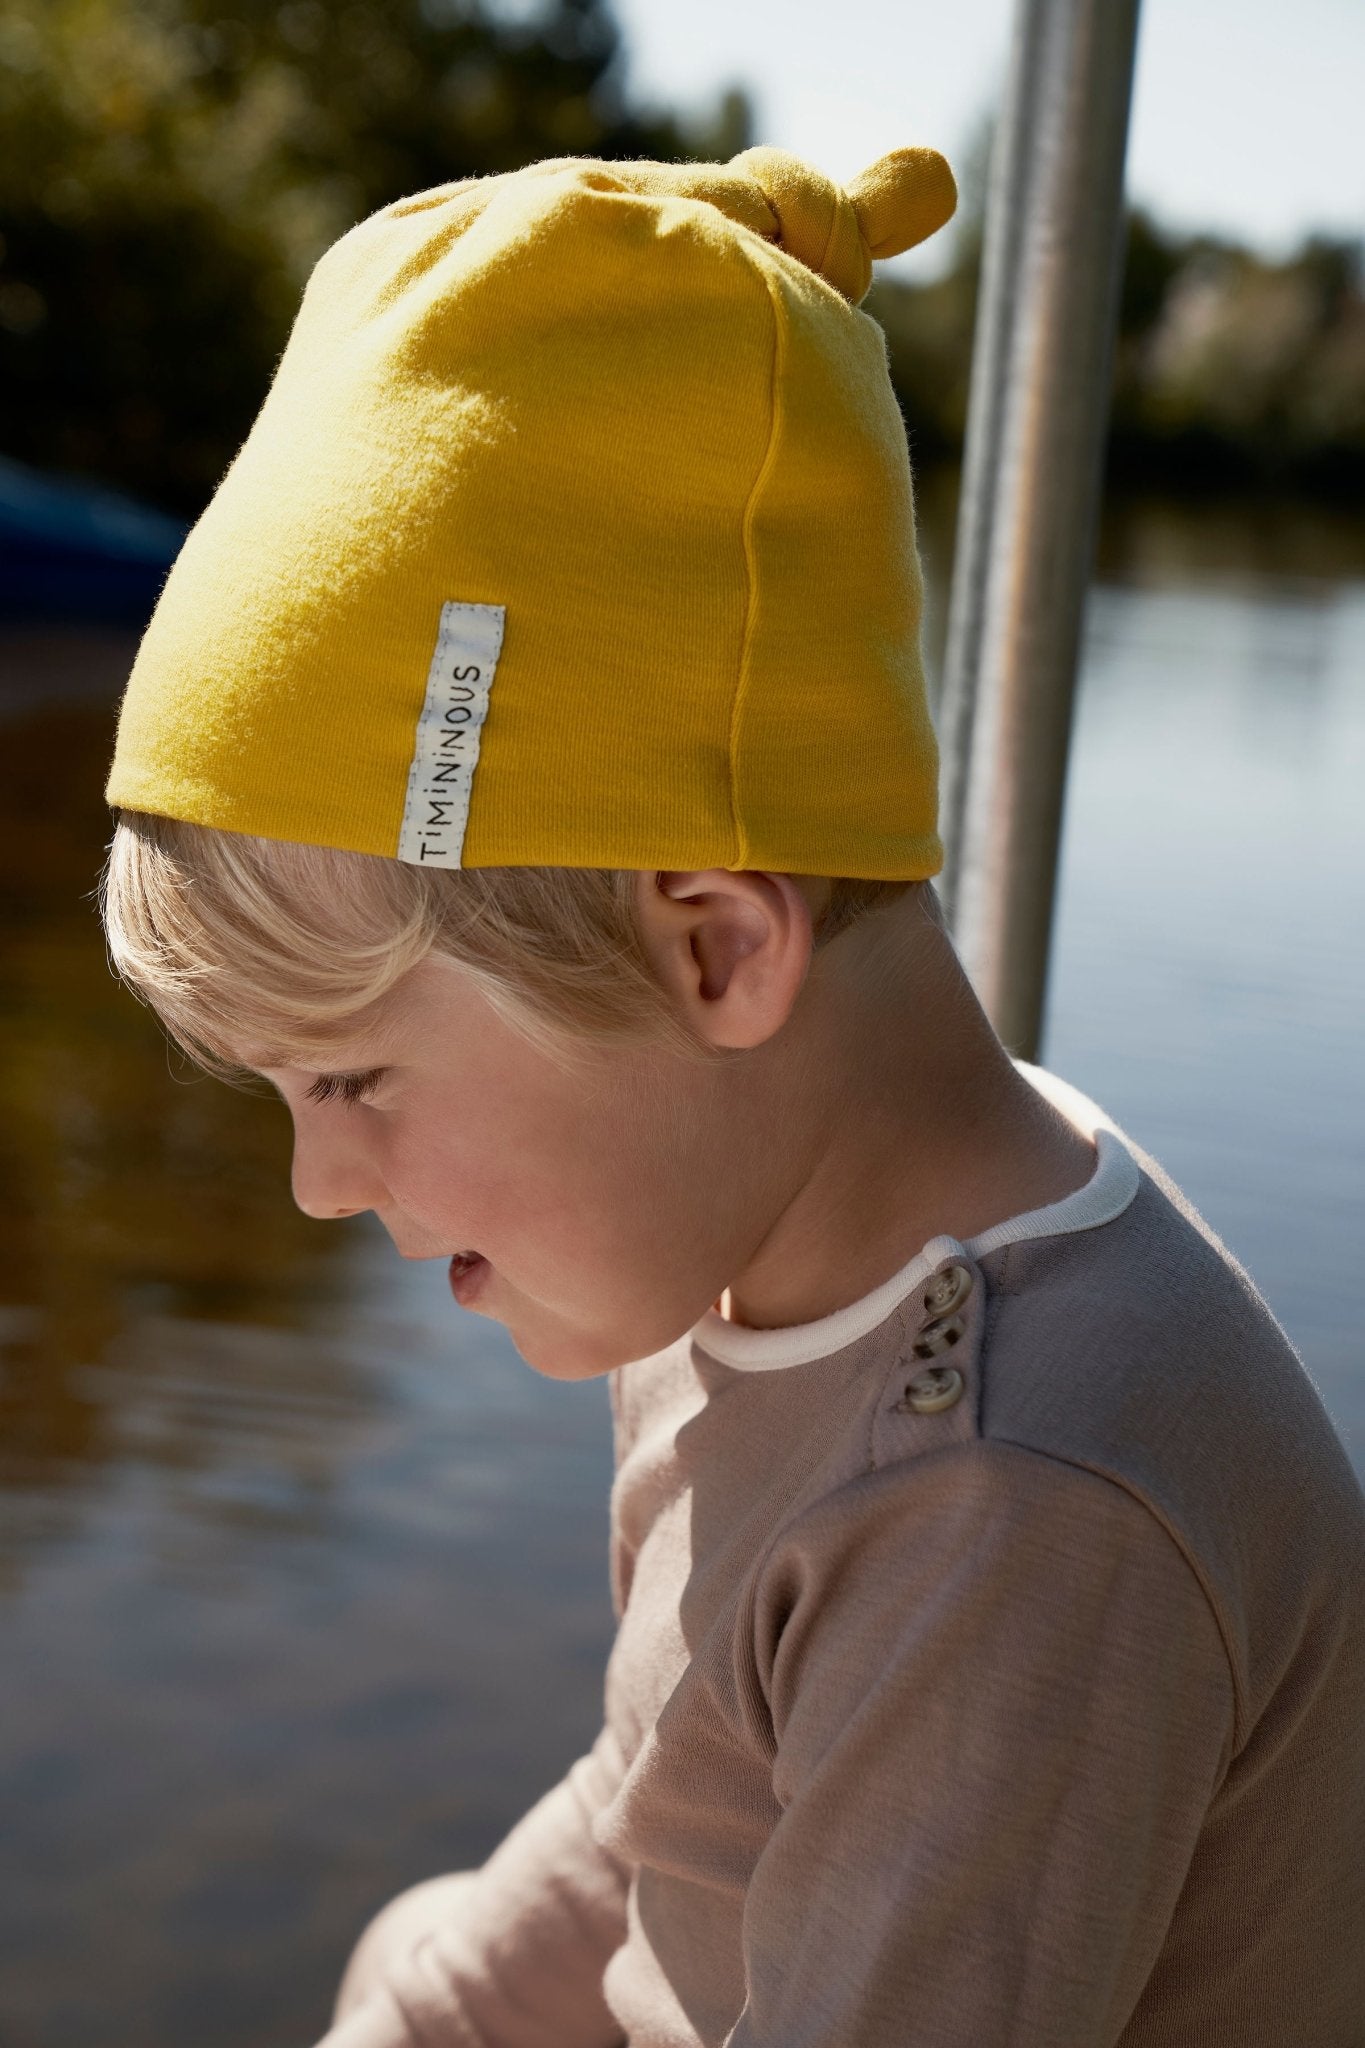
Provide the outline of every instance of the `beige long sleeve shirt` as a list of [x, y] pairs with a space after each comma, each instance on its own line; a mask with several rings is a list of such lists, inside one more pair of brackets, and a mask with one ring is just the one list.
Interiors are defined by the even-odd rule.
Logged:
[[1365, 2048], [1365, 1500], [1304, 1366], [1247, 1275], [1158, 1165], [1075, 1088], [1021, 1061], [1020, 1070], [1097, 1142], [1097, 1170], [1076, 1194], [970, 1239], [935, 1238], [885, 1287], [818, 1323], [752, 1331], [711, 1312], [679, 1343], [613, 1373], [612, 1591], [618, 1620], [599, 1740], [466, 1883], [459, 1909], [393, 1961], [381, 1985], [327, 2037], [334, 2048], [1031, 2048]]

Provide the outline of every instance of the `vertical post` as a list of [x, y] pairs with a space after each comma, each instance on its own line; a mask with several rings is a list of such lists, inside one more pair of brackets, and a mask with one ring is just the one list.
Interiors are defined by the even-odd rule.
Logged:
[[1036, 1061], [1041, 1029], [1074, 689], [1085, 593], [1092, 567], [1123, 243], [1123, 178], [1139, 0], [1019, 0], [1009, 80], [993, 147], [940, 720], [943, 767], [944, 909], [962, 962], [999, 1037], [1011, 1051]]

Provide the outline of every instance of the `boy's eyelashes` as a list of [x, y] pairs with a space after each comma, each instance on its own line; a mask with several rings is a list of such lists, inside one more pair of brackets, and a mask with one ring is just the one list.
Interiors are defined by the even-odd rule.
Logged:
[[377, 1068], [360, 1072], [321, 1074], [305, 1091], [307, 1099], [319, 1103], [337, 1100], [350, 1104], [362, 1102], [371, 1093], [385, 1070]]

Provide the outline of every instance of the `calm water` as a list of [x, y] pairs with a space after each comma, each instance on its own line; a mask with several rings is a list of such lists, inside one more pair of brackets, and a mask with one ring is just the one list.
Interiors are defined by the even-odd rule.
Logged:
[[[99, 794], [124, 643], [72, 640], [59, 663], [10, 639], [4, 661], [0, 834], [5, 890], [0, 1149], [0, 2048], [306, 2047], [323, 2030], [341, 1961], [366, 1915], [408, 1881], [478, 1861], [594, 1735], [611, 1624], [604, 1557], [611, 1440], [604, 1382], [560, 1387], [531, 1373], [496, 1326], [453, 1309], [440, 1266], [404, 1266], [376, 1228], [310, 1224], [289, 1206], [285, 1110], [173, 1071], [152, 1022], [108, 980], [88, 893], [107, 831]], [[1247, 1267], [1296, 1342], [1357, 1465], [1365, 1475], [1365, 1080], [1365, 566], [1358, 534], [1294, 522], [1131, 515], [1107, 528], [1091, 615], [1068, 798], [1045, 1061], [1094, 1096], [1165, 1164]]]

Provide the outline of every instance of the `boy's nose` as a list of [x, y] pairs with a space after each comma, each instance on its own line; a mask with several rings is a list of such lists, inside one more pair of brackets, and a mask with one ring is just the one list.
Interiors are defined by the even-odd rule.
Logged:
[[330, 1153], [322, 1147], [303, 1143], [296, 1135], [291, 1173], [291, 1191], [296, 1206], [306, 1215], [317, 1220], [335, 1220], [362, 1213], [378, 1205], [381, 1191], [366, 1184], [358, 1162]]
[[332, 1198], [329, 1194], [303, 1183], [296, 1172], [292, 1177], [292, 1191], [295, 1204], [307, 1216], [316, 1220], [335, 1220], [365, 1212], [372, 1204], [343, 1202]]

